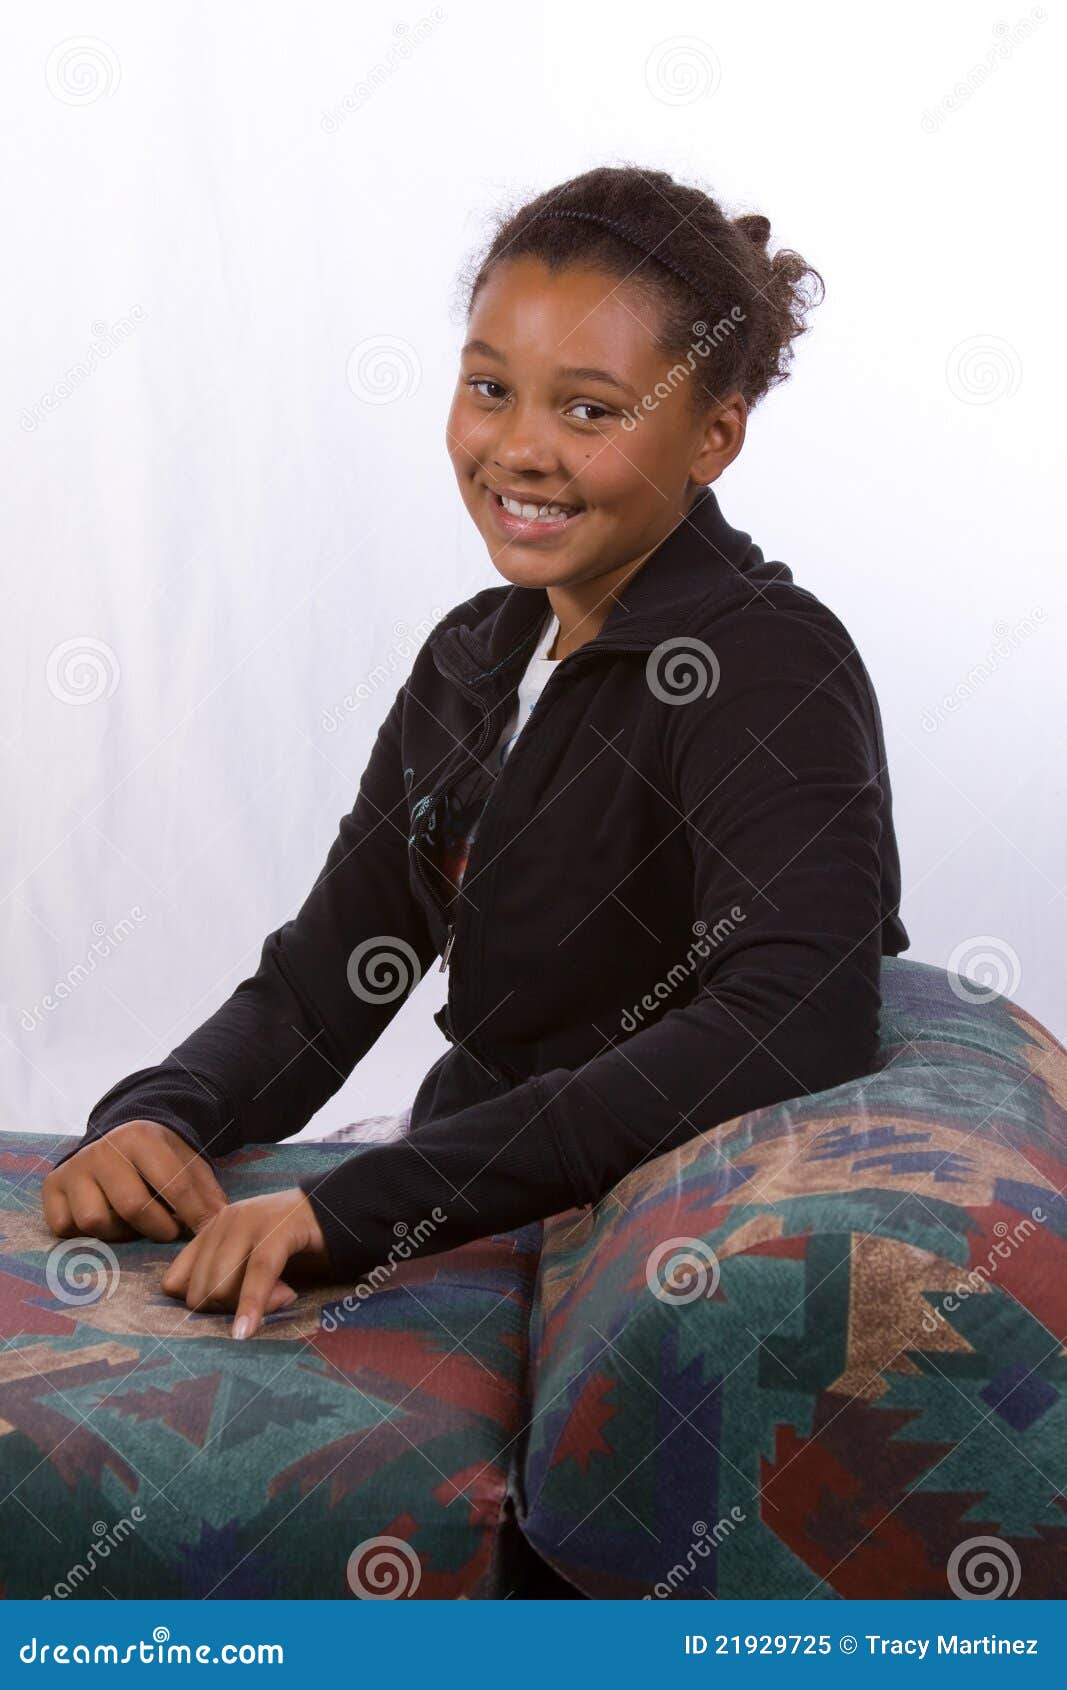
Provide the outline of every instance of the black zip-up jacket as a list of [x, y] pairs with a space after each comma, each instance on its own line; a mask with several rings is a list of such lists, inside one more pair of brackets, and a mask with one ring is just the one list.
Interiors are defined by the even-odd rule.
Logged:
[[[910, 943], [899, 917], [900, 875], [880, 714], [867, 671], [840, 620], [724, 518], [710, 487], [625, 586], [596, 637], [559, 662], [501, 770], [494, 775], [483, 760], [500, 735], [549, 607], [545, 589], [494, 585], [452, 609], [427, 638], [381, 727], [355, 800], [300, 911], [265, 939], [257, 971], [164, 1060], [120, 1080], [90, 1112], [87, 1137], [140, 1117], [165, 1123], [209, 1157], [297, 1133], [346, 1079], [438, 955], [448, 962], [449, 1001], [436, 1018], [451, 1044], [420, 1082], [406, 1138], [361, 1149], [326, 1173], [302, 1180], [339, 1274], [359, 1279], [407, 1238], [427, 1254], [598, 1200], [633, 1167], [749, 1110], [827, 1089], [873, 1070], [877, 1051], [881, 960]], [[435, 863], [434, 830], [447, 794], [475, 804], [490, 791], [458, 895]]]

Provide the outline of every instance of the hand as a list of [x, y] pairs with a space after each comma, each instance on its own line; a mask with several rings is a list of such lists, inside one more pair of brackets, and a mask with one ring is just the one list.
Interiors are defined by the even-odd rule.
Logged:
[[74, 1155], [44, 1178], [41, 1191], [44, 1220], [57, 1237], [91, 1236], [110, 1241], [123, 1241], [142, 1235], [161, 1242], [172, 1242], [181, 1235], [183, 1225], [195, 1233], [226, 1205], [226, 1197], [208, 1162], [171, 1129], [151, 1120], [135, 1120], [110, 1129], [105, 1135], [82, 1146]]
[[160, 1284], [164, 1293], [184, 1299], [190, 1309], [209, 1310], [237, 1309], [231, 1336], [240, 1339], [254, 1335], [264, 1315], [291, 1304], [299, 1293], [280, 1276], [288, 1264], [325, 1280], [333, 1273], [328, 1250], [313, 1207], [299, 1186], [276, 1193], [240, 1200], [219, 1211], [166, 1269]]

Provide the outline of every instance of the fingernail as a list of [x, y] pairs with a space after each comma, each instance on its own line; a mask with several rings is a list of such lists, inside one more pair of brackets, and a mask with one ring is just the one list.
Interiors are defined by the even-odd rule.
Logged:
[[235, 1339], [244, 1339], [248, 1337], [251, 1330], [252, 1322], [251, 1317], [247, 1315], [241, 1315], [235, 1321], [232, 1330], [232, 1337]]

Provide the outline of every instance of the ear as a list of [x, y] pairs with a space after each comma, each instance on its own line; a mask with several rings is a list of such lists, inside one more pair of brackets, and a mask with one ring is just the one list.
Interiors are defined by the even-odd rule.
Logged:
[[738, 391], [709, 406], [702, 418], [700, 441], [689, 472], [691, 481], [706, 485], [715, 481], [738, 455], [743, 447], [747, 424], [747, 403]]

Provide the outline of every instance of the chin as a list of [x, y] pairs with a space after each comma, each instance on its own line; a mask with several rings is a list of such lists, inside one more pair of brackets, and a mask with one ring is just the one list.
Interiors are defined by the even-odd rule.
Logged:
[[501, 577], [512, 585], [527, 587], [545, 587], [558, 584], [558, 567], [547, 559], [537, 560], [516, 555], [516, 549], [495, 541], [491, 543], [487, 541], [487, 549], [493, 566]]

